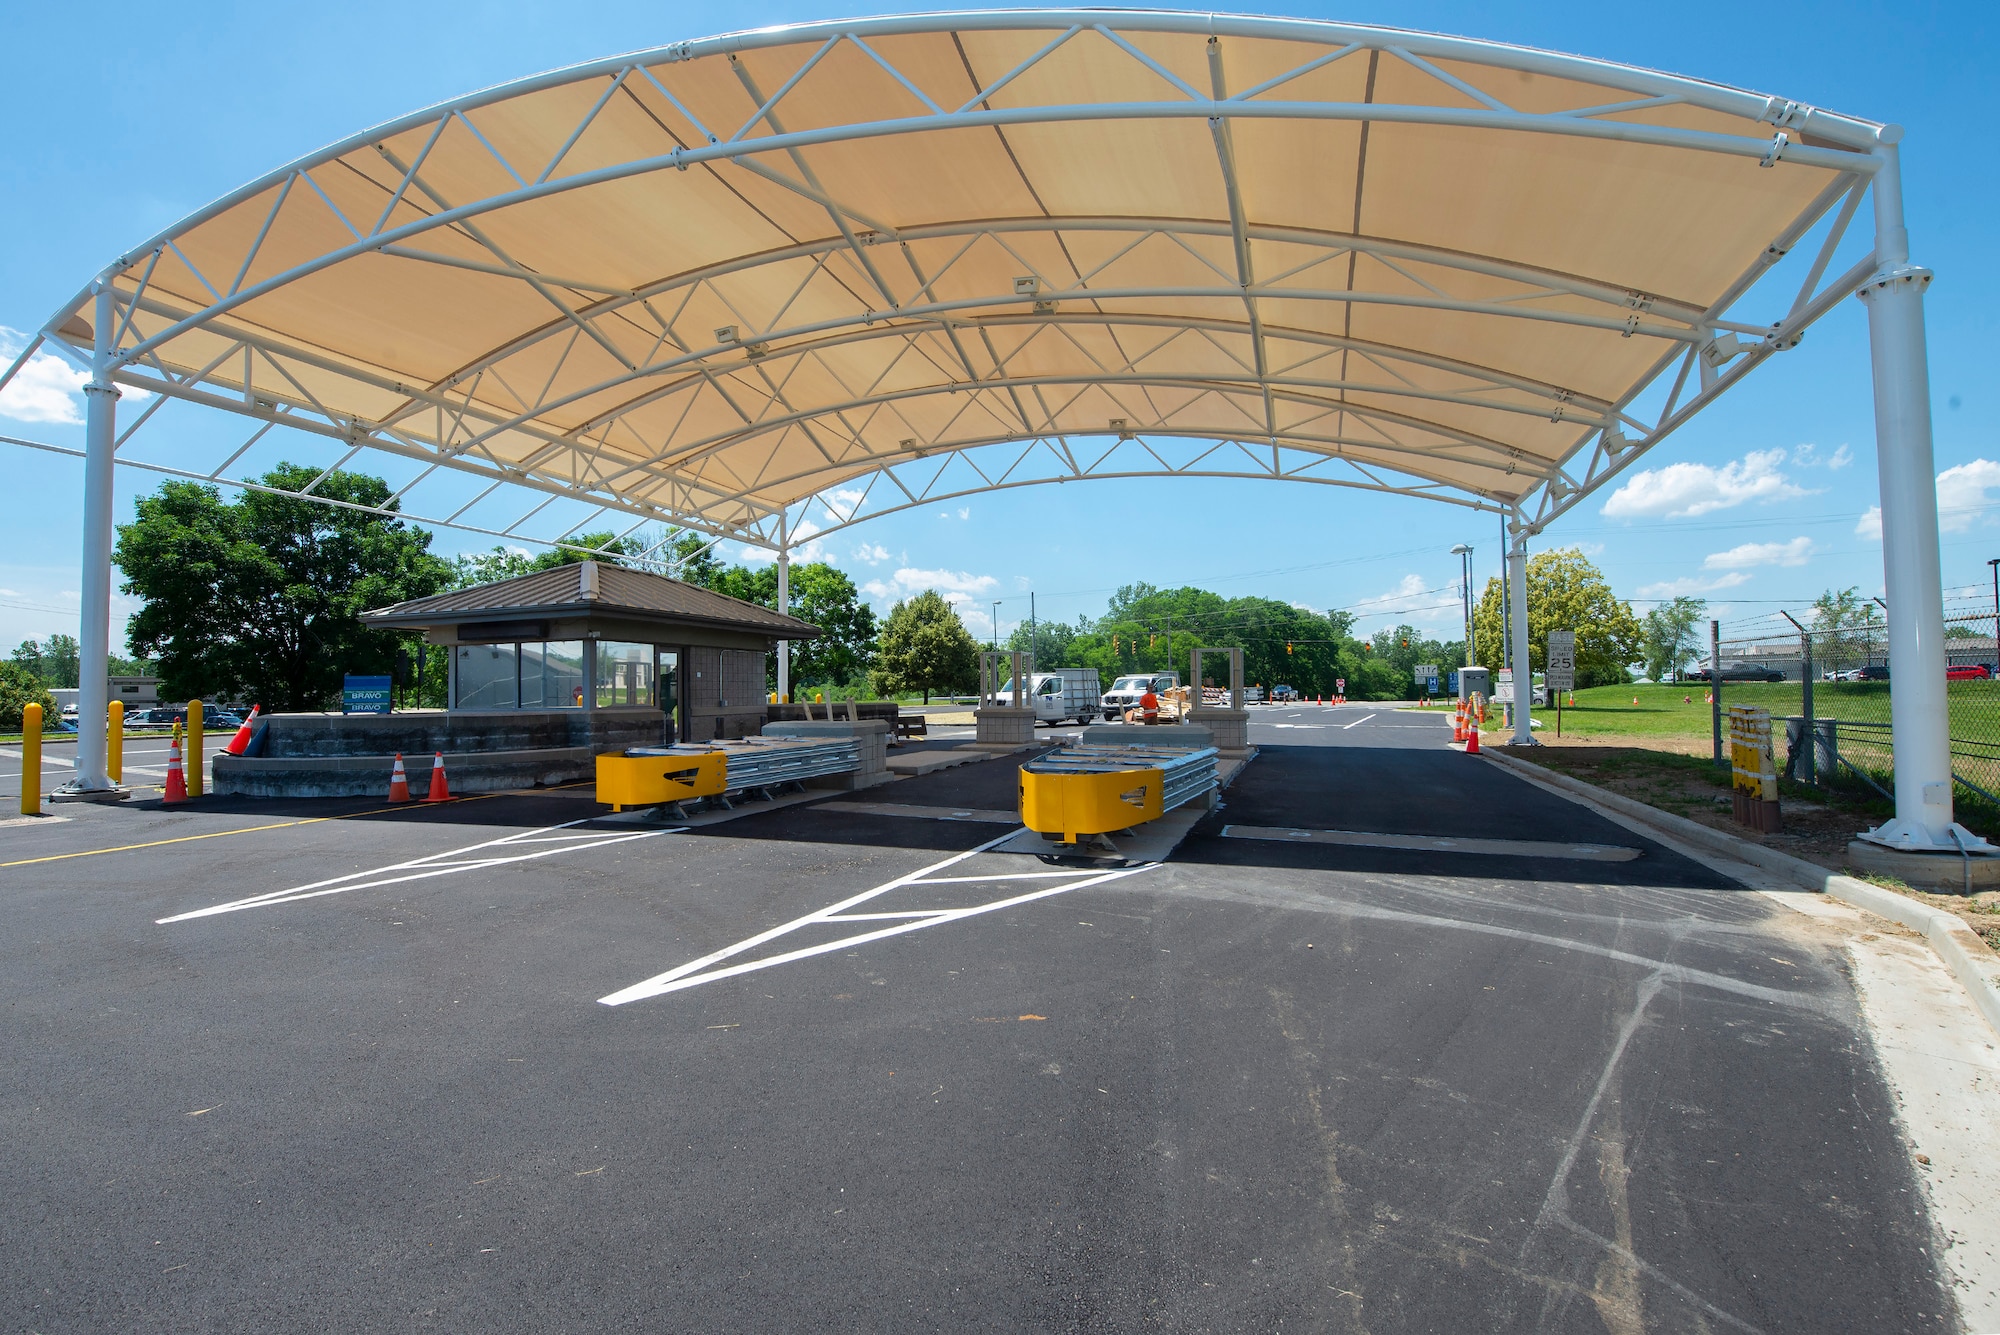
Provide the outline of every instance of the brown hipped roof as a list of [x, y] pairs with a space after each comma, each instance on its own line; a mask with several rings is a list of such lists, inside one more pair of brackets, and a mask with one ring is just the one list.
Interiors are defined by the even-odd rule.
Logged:
[[[399, 603], [365, 613], [362, 620], [370, 626], [424, 627], [515, 617], [626, 616], [667, 619], [752, 632], [789, 640], [813, 639], [821, 633], [817, 627], [767, 608], [677, 580], [602, 562], [586, 562], [563, 565], [504, 580]], [[597, 587], [593, 595], [588, 587], [593, 570]]]

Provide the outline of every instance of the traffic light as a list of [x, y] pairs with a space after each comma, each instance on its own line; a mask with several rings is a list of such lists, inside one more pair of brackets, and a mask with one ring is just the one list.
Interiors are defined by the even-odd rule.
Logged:
[[1294, 653], [1294, 647], [1291, 642], [1287, 642], [1286, 649], [1288, 656]]

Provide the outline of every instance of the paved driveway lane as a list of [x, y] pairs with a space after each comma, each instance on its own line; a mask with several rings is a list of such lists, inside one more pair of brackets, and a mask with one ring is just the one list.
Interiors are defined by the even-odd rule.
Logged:
[[[1307, 993], [1272, 992], [1260, 1019], [1297, 1040], [1296, 1115], [1327, 1130], [1332, 1175], [1308, 1213], [1351, 1220], [1356, 1285], [1387, 1329], [1949, 1329], [1915, 1187], [1838, 952], [1791, 915], [1705, 871], [1682, 879], [1665, 850], [1638, 885], [1604, 884], [1605, 865], [1401, 854], [1432, 873], [1392, 875], [1317, 857], [1332, 850], [1215, 839], [1222, 821], [1278, 825], [1300, 817], [1296, 796], [1327, 765], [1367, 768], [1351, 737], [1324, 749], [1268, 749], [1175, 865], [1172, 888], [1179, 897], [1261, 905], [1277, 914], [1243, 963], [1288, 951], [1320, 968]], [[1479, 784], [1477, 835], [1539, 830], [1541, 791], [1514, 782]], [[1383, 828], [1352, 817], [1356, 806], [1412, 832], [1436, 832], [1426, 813], [1343, 792], [1349, 828]], [[1568, 837], [1634, 844], [1631, 834], [1560, 801], [1578, 824]], [[1509, 777], [1437, 747], [1446, 770]], [[1421, 777], [1427, 756], [1404, 753], [1405, 771]], [[1202, 972], [1227, 979], [1233, 970], [1213, 961]]]

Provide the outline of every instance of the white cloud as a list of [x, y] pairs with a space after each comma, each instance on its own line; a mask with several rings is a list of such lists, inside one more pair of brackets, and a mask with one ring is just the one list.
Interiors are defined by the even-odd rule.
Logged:
[[896, 570], [890, 578], [867, 581], [860, 588], [878, 602], [900, 601], [928, 589], [935, 589], [950, 603], [956, 605], [970, 603], [997, 587], [1000, 581], [994, 576], [942, 569], [921, 569], [905, 567]]
[[873, 565], [890, 559], [891, 553], [882, 545], [863, 542], [852, 554], [854, 559]]
[[1806, 443], [1795, 447], [1791, 453], [1791, 462], [1800, 467], [1821, 467], [1836, 471], [1844, 468], [1853, 462], [1852, 452], [1844, 442], [1832, 454], [1823, 458], [1819, 455], [1817, 445]]
[[[0, 415], [19, 421], [73, 424], [82, 423], [81, 392], [89, 376], [57, 357], [38, 351], [0, 393]], [[9, 365], [27, 343], [27, 335], [0, 325], [0, 371]]]
[[1584, 541], [1571, 544], [1572, 548], [1587, 558], [1594, 558], [1602, 555], [1606, 550], [1606, 544], [1599, 542]]
[[1617, 489], [1606, 502], [1601, 513], [1611, 518], [1689, 518], [1753, 501], [1768, 502], [1813, 494], [1791, 482], [1780, 469], [1787, 459], [1787, 450], [1750, 451], [1744, 458], [1718, 467], [1696, 463], [1678, 463], [1656, 470], [1642, 470]]
[[822, 500], [823, 508], [839, 520], [844, 522], [852, 518], [861, 503], [865, 498], [866, 493], [860, 489], [842, 488], [831, 492]]
[[1356, 616], [1366, 618], [1391, 617], [1421, 625], [1450, 623], [1456, 625], [1462, 618], [1458, 581], [1453, 580], [1447, 589], [1429, 585], [1422, 575], [1406, 574], [1392, 589], [1380, 594], [1359, 600], [1349, 608]]
[[968, 520], [970, 512], [968, 507], [960, 507], [957, 513], [958, 517], [961, 521]]
[[1736, 587], [1748, 582], [1751, 577], [1740, 571], [1732, 571], [1710, 581], [1694, 575], [1641, 587], [1636, 595], [1643, 599], [1658, 598], [1663, 599], [1716, 592]]
[[1974, 528], [1984, 511], [1994, 504], [1993, 490], [2000, 489], [2000, 464], [1983, 458], [1944, 470], [1936, 476], [1940, 529], [1944, 532], [1962, 532]]
[[[2000, 462], [1981, 458], [1945, 470], [1936, 476], [1936, 497], [1940, 532], [1970, 532], [2000, 500], [1994, 493], [2000, 490]], [[1882, 535], [1881, 511], [1878, 505], [1871, 506], [1857, 519], [1854, 536], [1879, 541]]]
[[1768, 565], [1795, 567], [1805, 565], [1814, 548], [1810, 538], [1801, 536], [1787, 542], [1745, 543], [1726, 551], [1709, 554], [1703, 561], [1704, 570], [1736, 570]]

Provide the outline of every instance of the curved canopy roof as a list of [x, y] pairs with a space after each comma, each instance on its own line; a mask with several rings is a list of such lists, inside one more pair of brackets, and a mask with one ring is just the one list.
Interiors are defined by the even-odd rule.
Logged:
[[[1872, 171], [1883, 127], [1756, 93], [1577, 57], [1380, 28], [1180, 13], [1085, 10], [945, 14], [807, 25], [689, 42], [542, 75], [405, 117], [277, 170], [131, 252], [110, 269], [118, 380], [646, 517], [769, 544], [818, 505], [819, 531], [926, 498], [1065, 477], [1174, 473], [1268, 476], [1408, 492], [1547, 520], [1853, 288], [1862, 274], [1814, 290]], [[1798, 302], [1778, 326], [1732, 322], [1730, 304], [1829, 211], [1838, 221]], [[42, 331], [88, 356], [95, 308], [87, 291]], [[1664, 415], [1637, 421], [1631, 401], [1661, 375], [1681, 378]]]

